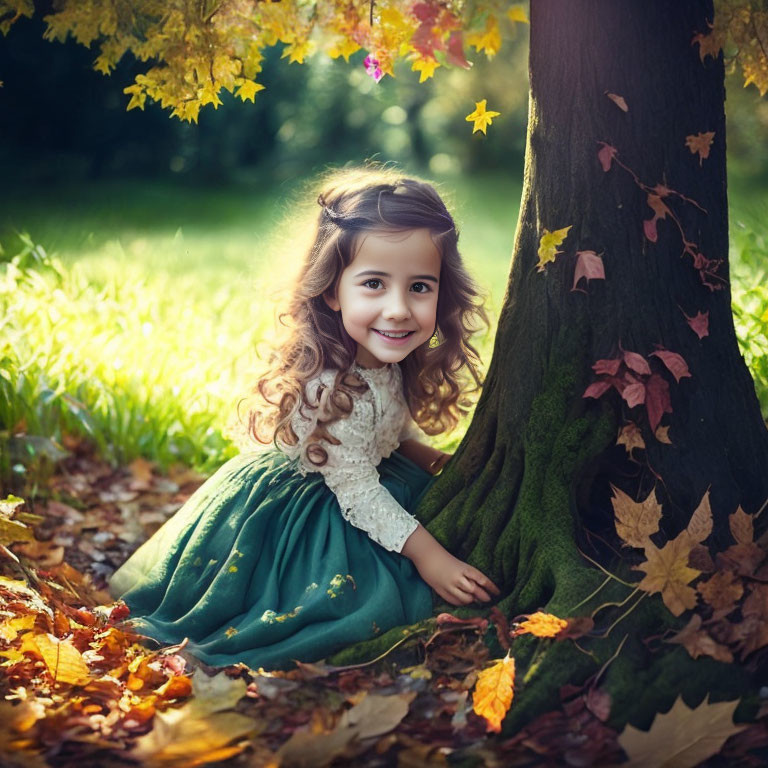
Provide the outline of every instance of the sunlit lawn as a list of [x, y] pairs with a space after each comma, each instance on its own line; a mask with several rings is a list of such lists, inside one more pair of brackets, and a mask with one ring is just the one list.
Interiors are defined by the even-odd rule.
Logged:
[[[274, 324], [270, 293], [292, 270], [301, 254], [296, 242], [301, 225], [292, 212], [302, 179], [254, 188], [194, 189], [162, 183], [105, 183], [18, 194], [0, 207], [0, 238], [7, 260], [22, 247], [12, 230], [26, 230], [33, 241], [61, 258], [62, 274], [58, 282], [50, 269], [5, 276], [0, 293], [3, 314], [0, 421], [29, 434], [61, 438], [61, 431], [90, 436], [104, 456], [121, 463], [142, 454], [165, 467], [176, 459], [208, 472], [237, 451], [229, 431], [237, 399], [245, 393], [254, 367], [256, 346]], [[488, 309], [494, 323], [491, 333], [477, 341], [487, 367], [508, 273], [521, 191], [517, 178], [465, 177], [444, 182], [441, 188], [458, 219], [461, 250], [469, 269], [489, 296]], [[755, 279], [766, 255], [765, 229], [752, 196], [739, 206], [731, 195], [734, 240], [732, 274], [734, 295], [748, 311], [739, 334], [747, 362], [768, 382], [764, 350], [765, 322], [759, 319], [768, 304], [765, 287], [755, 292]], [[32, 453], [51, 447], [20, 438], [0, 470], [20, 472]], [[452, 451], [467, 428], [468, 419], [452, 434], [432, 439], [436, 446]], [[737, 217], [747, 222], [746, 230], [736, 227]]]

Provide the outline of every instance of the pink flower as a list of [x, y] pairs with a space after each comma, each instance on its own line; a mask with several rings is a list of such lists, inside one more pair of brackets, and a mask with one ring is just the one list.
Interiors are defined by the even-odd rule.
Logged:
[[370, 53], [363, 61], [367, 73], [378, 83], [383, 76], [383, 73], [379, 65], [379, 60], [375, 58]]

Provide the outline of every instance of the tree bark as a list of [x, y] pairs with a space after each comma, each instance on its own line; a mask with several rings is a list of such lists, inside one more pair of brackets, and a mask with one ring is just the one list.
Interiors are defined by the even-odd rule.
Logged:
[[[601, 604], [624, 601], [632, 589], [613, 581], [591, 597], [606, 577], [590, 560], [634, 584], [643, 574], [630, 568], [645, 559], [638, 550], [623, 547], [616, 533], [609, 482], [641, 501], [654, 489], [663, 509], [660, 532], [650, 537], [659, 547], [682, 531], [709, 487], [715, 530], [704, 543], [715, 553], [732, 544], [727, 517], [739, 507], [755, 515], [768, 497], [768, 438], [751, 377], [738, 348], [730, 304], [723, 55], [702, 61], [691, 38], [713, 19], [712, 0], [533, 0], [530, 10], [530, 92], [524, 187], [510, 276], [484, 390], [465, 438], [415, 515], [450, 552], [480, 568], [504, 590], [498, 607], [508, 617], [543, 609], [562, 617], [592, 615]], [[681, 692], [689, 706], [697, 706], [710, 690], [724, 699], [743, 698], [734, 720], [753, 717], [758, 702], [747, 670], [702, 656], [694, 661], [679, 644], [651, 654], [641, 638], [686, 625], [689, 616], [673, 617], [656, 592], [623, 617], [631, 603], [597, 611], [594, 624], [609, 635], [578, 640], [593, 658], [568, 641], [554, 644], [516, 697], [502, 728], [509, 735], [542, 712], [558, 707], [560, 685], [581, 683], [611, 659], [601, 683], [612, 695], [611, 727], [649, 727], [655, 713], [667, 709]], [[617, 358], [624, 350], [639, 353], [668, 384], [672, 411], [662, 416], [672, 444], [656, 440], [644, 406], [629, 407], [614, 388], [595, 400], [582, 395], [596, 377], [591, 365], [599, 359]], [[580, 282], [581, 291], [572, 291], [577, 250], [602, 254], [606, 278]], [[649, 240], [643, 222], [653, 217], [648, 191], [658, 184], [677, 192], [663, 198], [672, 215], [657, 221], [657, 241]], [[571, 226], [557, 257], [540, 272], [536, 267], [542, 234]], [[630, 420], [639, 426], [646, 446], [631, 462], [624, 447], [616, 444], [619, 428]], [[677, 381], [652, 353], [660, 345], [684, 357], [691, 375]], [[709, 157], [700, 158], [686, 147], [686, 136], [714, 131]], [[533, 637], [513, 641], [520, 682], [533, 654]], [[709, 312], [709, 335], [699, 339], [682, 313]], [[616, 149], [616, 158], [605, 171], [598, 155], [603, 143]], [[721, 263], [706, 273], [694, 263], [694, 252]], [[756, 537], [766, 530], [768, 514], [754, 518]], [[625, 112], [606, 93], [623, 96], [629, 109]], [[696, 247], [684, 255], [684, 239]]]

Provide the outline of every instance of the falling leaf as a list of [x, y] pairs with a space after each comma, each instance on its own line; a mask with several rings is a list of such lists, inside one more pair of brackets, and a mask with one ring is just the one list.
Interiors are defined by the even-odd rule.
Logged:
[[605, 94], [621, 109], [625, 112], [628, 112], [628, 107], [624, 98], [614, 93], [606, 91]]
[[699, 162], [701, 167], [703, 159], [708, 158], [715, 132], [709, 132], [701, 133], [701, 132], [694, 135], [690, 135], [686, 136], [685, 143], [690, 150], [692, 154], [699, 154]]
[[556, 254], [563, 252], [556, 250], [556, 246], [561, 245], [566, 237], [572, 225], [561, 229], [550, 232], [548, 229], [544, 228], [544, 234], [541, 236], [538, 251], [539, 260], [537, 263], [537, 271], [541, 272], [545, 270], [545, 265], [550, 262], [554, 262]]
[[492, 124], [492, 118], [499, 116], [500, 112], [486, 110], [486, 106], [487, 98], [475, 103], [476, 108], [475, 111], [466, 116], [465, 120], [470, 122], [474, 121], [473, 134], [480, 129], [486, 135], [486, 127]]
[[642, 502], [635, 501], [620, 489], [609, 483], [614, 495], [611, 500], [616, 518], [615, 522], [617, 534], [626, 545], [639, 548], [645, 547], [650, 541], [649, 536], [659, 530], [659, 524], [662, 514], [662, 510], [653, 488]]
[[717, 753], [728, 738], [744, 729], [747, 725], [734, 725], [733, 714], [741, 699], [710, 704], [708, 695], [696, 709], [689, 708], [679, 695], [669, 712], [657, 714], [649, 731], [642, 731], [628, 724], [618, 738], [619, 744], [629, 757], [629, 761], [621, 764], [622, 768], [648, 768], [652, 766], [675, 768], [693, 768]]
[[687, 584], [701, 573], [696, 570], [688, 567], [688, 556], [694, 543], [684, 529], [676, 538], [668, 542], [659, 550], [649, 539], [643, 547], [647, 560], [631, 568], [643, 571], [647, 574], [636, 586], [650, 594], [661, 592], [662, 600], [673, 615], [679, 616], [686, 610], [694, 608], [696, 604], [696, 591]]
[[501, 724], [511, 704], [513, 698], [515, 674], [515, 660], [508, 653], [504, 658], [496, 661], [493, 665], [479, 673], [475, 689], [473, 693], [473, 709], [475, 713], [485, 718], [487, 723], [487, 730], [499, 733], [501, 729]]
[[576, 288], [577, 284], [582, 277], [586, 278], [587, 282], [591, 279], [605, 279], [604, 265], [601, 256], [590, 250], [586, 251], [579, 251], [576, 253], [577, 259], [574, 274], [573, 286], [571, 290], [582, 290]]

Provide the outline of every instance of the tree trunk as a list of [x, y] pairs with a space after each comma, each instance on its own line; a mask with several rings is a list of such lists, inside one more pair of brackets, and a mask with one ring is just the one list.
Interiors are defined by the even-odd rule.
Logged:
[[[543, 609], [562, 617], [591, 616], [600, 604], [623, 601], [633, 590], [613, 580], [592, 597], [606, 577], [581, 552], [626, 582], [639, 583], [643, 573], [629, 568], [644, 560], [641, 550], [624, 547], [616, 534], [609, 482], [639, 501], [654, 489], [664, 512], [654, 542], [660, 547], [683, 529], [709, 487], [715, 529], [705, 543], [715, 553], [732, 544], [727, 518], [740, 504], [745, 513], [756, 514], [768, 495], [768, 438], [751, 377], [738, 348], [730, 305], [723, 58], [701, 60], [693, 34], [706, 31], [713, 17], [712, 0], [534, 0], [530, 10], [530, 98], [524, 188], [510, 277], [487, 379], [471, 425], [454, 456], [415, 514], [448, 550], [486, 572], [504, 591], [498, 608], [508, 617]], [[708, 691], [718, 691], [720, 699], [743, 698], [734, 720], [755, 716], [756, 690], [743, 666], [724, 664], [703, 656], [694, 661], [682, 646], [665, 644], [652, 654], [641, 639], [687, 624], [690, 612], [674, 617], [656, 592], [620, 619], [634, 601], [595, 613], [595, 630], [611, 630], [606, 638], [583, 637], [578, 642], [594, 659], [568, 641], [554, 643], [528, 681], [520, 686], [536, 645], [530, 635], [513, 641], [520, 688], [502, 728], [509, 735], [542, 712], [559, 707], [558, 686], [581, 683], [615, 655], [600, 682], [612, 695], [611, 727], [649, 727], [655, 712], [666, 710], [681, 692], [689, 706], [697, 706]], [[598, 398], [582, 397], [596, 376], [591, 366], [598, 360], [619, 357], [623, 350], [639, 353], [668, 385], [672, 411], [662, 415], [672, 444], [657, 440], [645, 406], [630, 407], [613, 387]], [[577, 250], [602, 254], [606, 279], [582, 280], [572, 292]], [[658, 237], [653, 243], [643, 222], [652, 218], [648, 192], [659, 184], [677, 193], [662, 198], [672, 213], [656, 221]], [[539, 272], [536, 267], [541, 235], [571, 226], [559, 254]], [[624, 447], [616, 444], [619, 428], [630, 420], [639, 426], [646, 446], [631, 462]], [[677, 382], [657, 357], [648, 357], [659, 345], [682, 356], [691, 373]], [[686, 136], [714, 131], [709, 157], [701, 159], [686, 146]], [[709, 335], [699, 339], [682, 313], [709, 312]], [[606, 171], [597, 152], [606, 144], [617, 154]], [[605, 92], [624, 97], [629, 111], [620, 108]], [[766, 515], [755, 519], [756, 538], [766, 527]], [[684, 239], [695, 247], [684, 254]]]

